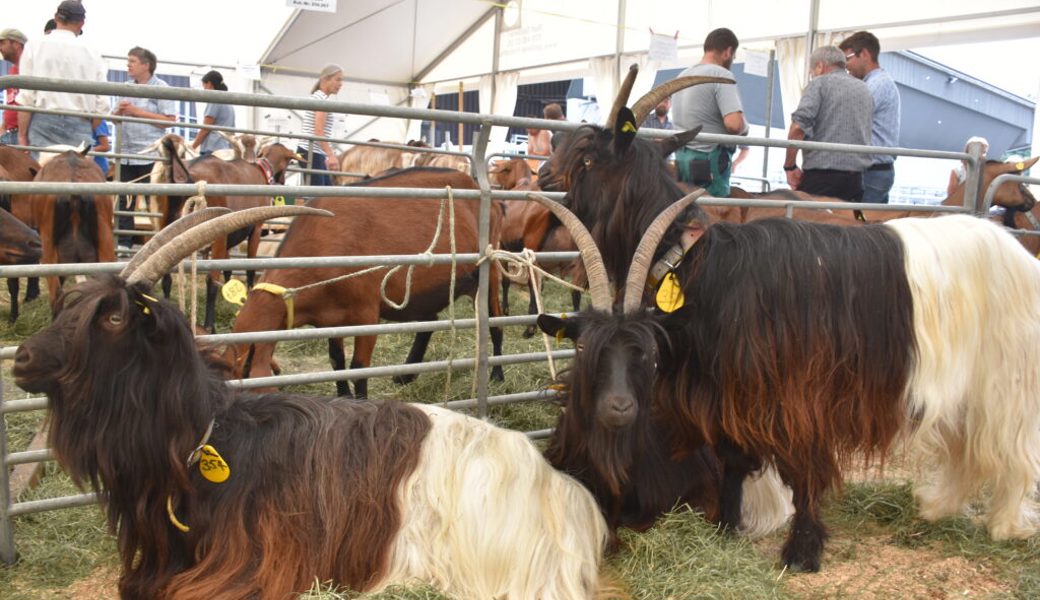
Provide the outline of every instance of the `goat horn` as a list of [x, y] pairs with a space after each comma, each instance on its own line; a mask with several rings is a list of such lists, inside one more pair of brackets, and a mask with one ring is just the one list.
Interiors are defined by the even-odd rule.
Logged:
[[623, 300], [623, 313], [628, 314], [637, 311], [641, 306], [647, 277], [655, 251], [666, 231], [680, 212], [705, 193], [705, 189], [698, 189], [674, 203], [658, 215], [645, 232], [634, 254], [627, 278]]
[[230, 212], [230, 208], [222, 207], [209, 207], [189, 214], [174, 221], [153, 236], [131, 259], [125, 266], [119, 276], [126, 279], [148, 258], [160, 248], [187, 230], [201, 223]]
[[[606, 122], [607, 129], [613, 129], [618, 115], [621, 108], [626, 106], [635, 80], [639, 69], [638, 64], [631, 64], [629, 71], [619, 90]], [[642, 122], [637, 120], [636, 124], [637, 126]]]
[[655, 107], [666, 98], [685, 88], [707, 83], [725, 83], [734, 84], [734, 80], [726, 78], [702, 76], [685, 76], [666, 82], [648, 92], [631, 107], [637, 124], [641, 124]]
[[577, 216], [560, 204], [540, 194], [528, 194], [528, 198], [538, 202], [547, 208], [557, 216], [570, 233], [581, 254], [585, 267], [593, 309], [607, 312], [611, 311], [613, 300], [610, 290], [610, 284], [601, 255], [590, 233]]
[[173, 241], [161, 247], [150, 256], [134, 271], [127, 278], [127, 282], [132, 284], [142, 282], [151, 285], [181, 260], [192, 252], [210, 243], [215, 239], [253, 224], [275, 217], [298, 215], [333, 216], [329, 211], [302, 206], [266, 206], [231, 212], [184, 232]]

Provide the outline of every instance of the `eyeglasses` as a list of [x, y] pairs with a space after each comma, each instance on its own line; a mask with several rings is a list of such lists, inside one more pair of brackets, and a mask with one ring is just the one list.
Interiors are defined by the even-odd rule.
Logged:
[[857, 56], [857, 54], [858, 53], [855, 52], [845, 55], [846, 60], [849, 60]]

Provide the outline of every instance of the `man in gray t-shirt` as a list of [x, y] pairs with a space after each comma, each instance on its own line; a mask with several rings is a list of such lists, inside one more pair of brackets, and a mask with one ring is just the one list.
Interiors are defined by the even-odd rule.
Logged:
[[[679, 129], [687, 130], [700, 126], [705, 133], [747, 135], [748, 127], [744, 115], [740, 96], [735, 84], [708, 83], [694, 86], [677, 92], [672, 99], [672, 119]], [[695, 141], [675, 153], [680, 180], [705, 187], [711, 196], [728, 197], [730, 193], [731, 158], [735, 148]], [[709, 33], [704, 42], [704, 54], [700, 62], [682, 72], [680, 76], [709, 76], [735, 79], [730, 70], [739, 42], [731, 29], [719, 28]]]

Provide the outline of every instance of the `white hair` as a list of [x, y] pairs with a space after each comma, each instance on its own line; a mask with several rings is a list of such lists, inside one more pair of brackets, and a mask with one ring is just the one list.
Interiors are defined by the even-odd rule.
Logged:
[[371, 590], [377, 591], [391, 584], [412, 581], [427, 582], [457, 598], [568, 600], [594, 598], [599, 588], [599, 565], [607, 540], [607, 526], [590, 491], [575, 480], [551, 467], [525, 435], [435, 406], [414, 405], [428, 414], [432, 423], [415, 470], [401, 485], [399, 495], [403, 523], [392, 545], [389, 571]]
[[986, 521], [992, 539], [1025, 538], [1036, 532], [1036, 488], [1040, 473], [1040, 374], [1035, 353], [1040, 346], [1040, 264], [1014, 238], [987, 220], [958, 215], [926, 219], [901, 219], [888, 222], [905, 243], [905, 265], [912, 292], [917, 355], [908, 390], [909, 449], [923, 468], [915, 489], [923, 517], [929, 520], [959, 513], [982, 492], [989, 492]]

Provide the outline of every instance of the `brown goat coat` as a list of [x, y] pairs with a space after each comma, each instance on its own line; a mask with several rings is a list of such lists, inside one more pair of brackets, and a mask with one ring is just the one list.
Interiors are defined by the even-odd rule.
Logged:
[[[113, 232], [113, 198], [109, 195], [76, 195], [35, 195], [31, 197], [33, 220], [38, 226], [43, 248], [41, 259], [42, 264], [68, 263], [115, 262], [115, 252]], [[104, 183], [105, 178], [97, 164], [91, 159], [69, 151], [56, 156], [45, 165], [37, 175], [36, 182], [63, 182]], [[47, 277], [51, 307], [55, 308], [60, 296], [60, 284], [57, 276]]]
[[[331, 210], [336, 216], [329, 218], [300, 217], [294, 220], [278, 252], [278, 257], [301, 256], [404, 255], [424, 252], [433, 239], [441, 201], [432, 199], [328, 197], [313, 199], [307, 206]], [[301, 291], [294, 299], [294, 327], [309, 325], [320, 327], [375, 324], [382, 318], [397, 321], [433, 319], [447, 305], [451, 266], [447, 264], [414, 268], [410, 302], [402, 311], [389, 307], [380, 298], [380, 285], [387, 272], [384, 268], [367, 274]], [[266, 291], [252, 290], [234, 325], [234, 333], [286, 328], [287, 309], [283, 299]], [[478, 189], [474, 179], [457, 171], [424, 168], [407, 170], [368, 183], [375, 187], [396, 187]], [[458, 253], [477, 253], [479, 201], [455, 199], [455, 236]], [[263, 282], [294, 288], [362, 269], [320, 268], [269, 270]], [[255, 344], [250, 376], [267, 376], [275, 344]], [[456, 266], [456, 295], [475, 294], [477, 266], [468, 264]], [[356, 337], [351, 366], [369, 366], [377, 336]], [[398, 303], [404, 298], [407, 269], [403, 267], [391, 277], [385, 289], [388, 297]], [[497, 269], [493, 268], [489, 294], [492, 316], [500, 314]], [[433, 253], [451, 253], [447, 208], [441, 234]], [[239, 375], [247, 354], [246, 347], [232, 348], [228, 351]], [[500, 211], [493, 209], [490, 235], [491, 245], [497, 245], [501, 219]]]

